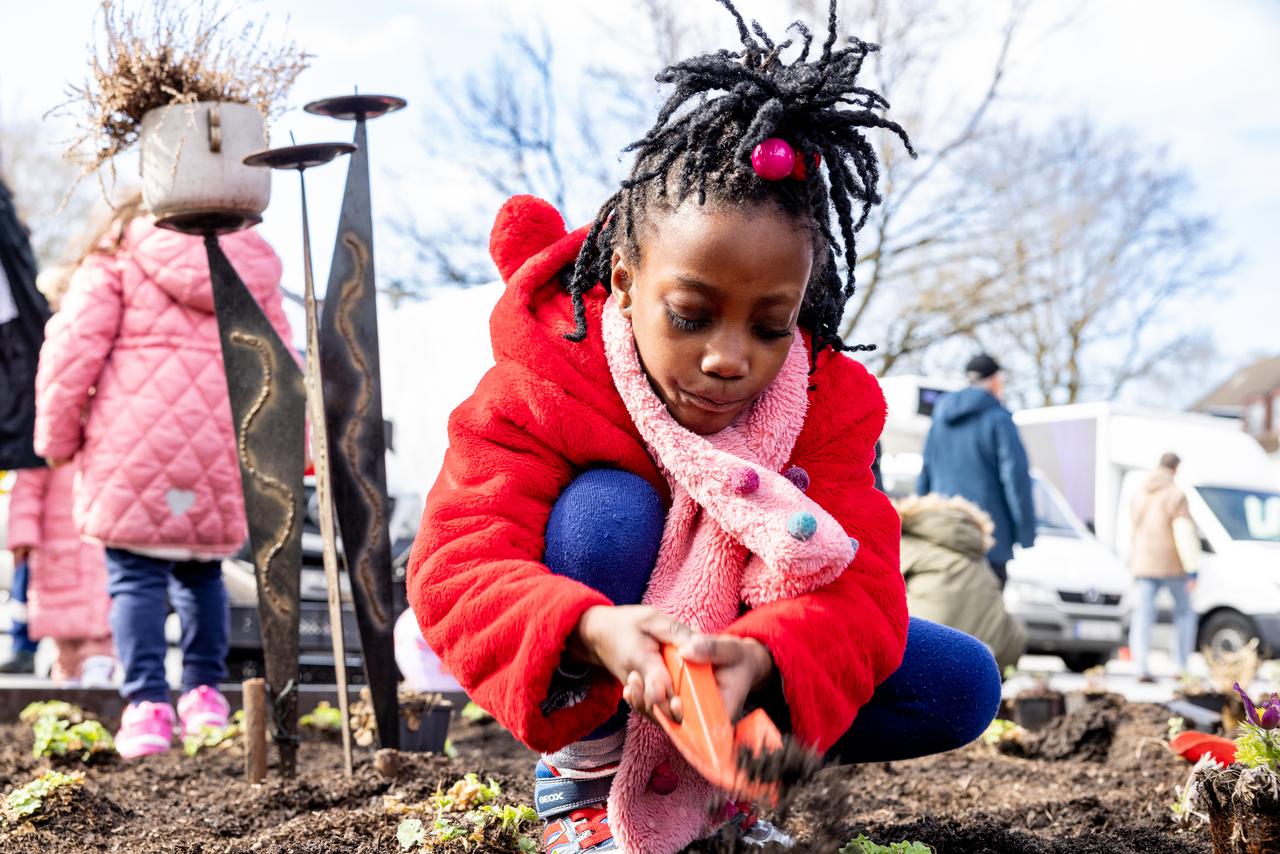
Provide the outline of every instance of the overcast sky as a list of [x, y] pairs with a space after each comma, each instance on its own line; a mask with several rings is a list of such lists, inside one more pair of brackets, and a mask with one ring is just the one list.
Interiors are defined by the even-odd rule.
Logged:
[[[1127, 128], [1148, 144], [1167, 146], [1172, 164], [1186, 169], [1196, 186], [1195, 208], [1218, 219], [1225, 248], [1243, 259], [1227, 283], [1230, 288], [1175, 322], [1211, 325], [1226, 356], [1221, 375], [1248, 357], [1278, 351], [1276, 327], [1280, 317], [1280, 52], [1280, 3], [1268, 0], [1095, 0], [1068, 24], [1039, 39], [1019, 61], [1012, 91], [1029, 116], [1085, 113], [1105, 126]], [[439, 100], [434, 79], [487, 67], [507, 23], [539, 14], [560, 39], [581, 39], [581, 51], [566, 62], [601, 61], [595, 21], [601, 16], [627, 20], [633, 5], [613, 0], [470, 0], [265, 0], [249, 8], [267, 12], [316, 57], [290, 99], [296, 107], [312, 99], [351, 91], [388, 92], [409, 98], [410, 109], [370, 124], [375, 213], [406, 209], [428, 219], [439, 194], [468, 192], [468, 176], [426, 158], [421, 149], [423, 106]], [[35, 121], [60, 100], [66, 83], [83, 78], [97, 0], [0, 1], [0, 122]], [[286, 287], [300, 291], [300, 240], [296, 180], [278, 176], [263, 228], [286, 262]], [[324, 283], [346, 167], [336, 164], [308, 174], [318, 281]], [[277, 145], [293, 131], [300, 142], [350, 138], [351, 126], [291, 111], [272, 130]], [[965, 63], [966, 49], [983, 56], [978, 44], [956, 46], [953, 86], [979, 85], [986, 69]], [[773, 31], [791, 19], [778, 0], [742, 0], [743, 11], [756, 14]], [[1067, 4], [1049, 0], [1039, 8], [1057, 15]]]

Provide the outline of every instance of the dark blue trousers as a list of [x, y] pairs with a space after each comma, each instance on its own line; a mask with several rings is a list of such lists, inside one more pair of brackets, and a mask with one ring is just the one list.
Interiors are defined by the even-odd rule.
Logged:
[[[36, 652], [39, 644], [30, 637], [27, 620], [14, 618], [11, 622], [10, 632], [13, 652]], [[27, 593], [29, 581], [29, 564], [25, 561], [15, 567], [12, 585], [10, 594], [14, 602], [25, 605], [27, 601]]]
[[170, 603], [178, 615], [181, 627], [181, 647], [183, 655], [182, 691], [205, 685], [217, 686], [226, 676], [225, 662], [229, 647], [229, 599], [221, 576], [221, 561], [174, 561], [159, 559], [120, 549], [107, 548], [108, 591], [112, 600], [109, 618], [116, 650], [125, 674], [121, 695], [130, 702], [168, 702], [170, 697], [164, 664], [167, 648], [164, 629]]
[[[966, 633], [911, 617], [904, 660], [898, 670], [880, 685], [827, 757], [832, 761], [848, 763], [906, 759], [958, 748], [980, 736], [999, 709], [1001, 678], [993, 657], [986, 647]], [[601, 468], [582, 474], [564, 490], [553, 509], [547, 525], [545, 563], [554, 571], [580, 581], [608, 595], [615, 604], [639, 604], [657, 556], [666, 514], [659, 496], [644, 479], [627, 472]]]

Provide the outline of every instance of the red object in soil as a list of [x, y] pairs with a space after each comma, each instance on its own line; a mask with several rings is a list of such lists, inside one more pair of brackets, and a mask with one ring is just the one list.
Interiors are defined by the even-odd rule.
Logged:
[[681, 699], [683, 719], [677, 724], [658, 711], [657, 719], [682, 755], [704, 778], [719, 788], [739, 798], [776, 804], [779, 794], [778, 785], [749, 779], [738, 763], [739, 750], [745, 747], [753, 754], [782, 749], [782, 737], [776, 726], [762, 709], [758, 709], [741, 720], [736, 727], [731, 725], [710, 664], [683, 661], [673, 645], [664, 645], [663, 654], [674, 688], [674, 694]]
[[1234, 741], [1220, 736], [1194, 731], [1184, 731], [1171, 739], [1169, 745], [1172, 751], [1193, 763], [1197, 762], [1206, 754], [1212, 755], [1215, 760], [1224, 765], [1230, 765], [1235, 761], [1236, 747]]

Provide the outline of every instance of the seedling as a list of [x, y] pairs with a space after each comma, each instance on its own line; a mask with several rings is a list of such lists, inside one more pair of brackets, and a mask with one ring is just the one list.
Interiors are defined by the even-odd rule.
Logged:
[[84, 779], [83, 773], [78, 771], [66, 774], [52, 769], [31, 782], [8, 793], [0, 806], [0, 814], [4, 827], [8, 828], [36, 815], [43, 809], [45, 801], [60, 788], [80, 786]]
[[466, 851], [473, 845], [503, 846], [499, 849], [533, 853], [538, 850], [538, 839], [525, 834], [529, 828], [536, 827], [538, 819], [535, 811], [526, 805], [499, 805], [493, 802], [501, 793], [501, 789], [494, 780], [482, 784], [476, 774], [468, 774], [444, 792], [438, 792], [430, 800], [429, 805], [407, 806], [393, 800], [385, 806], [389, 814], [423, 813], [429, 806], [436, 816], [430, 822], [418, 817], [405, 818], [397, 825], [397, 838], [402, 850], [431, 851], [440, 843], [459, 842]]
[[225, 727], [204, 726], [199, 733], [185, 736], [183, 740], [183, 750], [186, 755], [192, 757], [206, 749], [229, 749], [235, 745], [237, 739], [243, 735], [244, 727], [244, 715], [243, 710], [237, 710], [233, 715], [229, 724]]
[[108, 755], [114, 752], [113, 738], [100, 722], [91, 720], [73, 724], [64, 719], [52, 717], [40, 717], [33, 725], [34, 740], [33, 757], [64, 757], [79, 754], [81, 761], [87, 762], [96, 756]]
[[902, 841], [883, 845], [877, 844], [861, 833], [857, 838], [851, 841], [839, 850], [839, 854], [934, 854], [933, 849], [923, 843]]
[[486, 721], [493, 720], [492, 715], [473, 701], [469, 701], [459, 714], [462, 719], [470, 723], [478, 723]]
[[1019, 742], [1026, 734], [1026, 730], [1013, 721], [997, 718], [992, 721], [982, 736], [983, 743], [992, 747], [997, 747], [1004, 742]]
[[82, 722], [89, 717], [80, 707], [60, 700], [31, 702], [20, 713], [19, 718], [22, 723], [32, 725], [42, 718], [51, 718], [62, 719], [73, 724]]
[[332, 706], [326, 701], [320, 701], [312, 711], [302, 716], [299, 721], [301, 726], [308, 727], [321, 731], [341, 732], [341, 710]]

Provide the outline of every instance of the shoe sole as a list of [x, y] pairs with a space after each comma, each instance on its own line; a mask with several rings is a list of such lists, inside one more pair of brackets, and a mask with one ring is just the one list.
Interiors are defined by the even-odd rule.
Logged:
[[169, 751], [172, 747], [172, 740], [156, 734], [142, 734], [126, 739], [116, 739], [116, 750], [122, 758], [129, 759]]
[[183, 719], [183, 732], [187, 735], [200, 735], [204, 727], [223, 729], [228, 726], [229, 719], [227, 715], [209, 712], [191, 715]]

